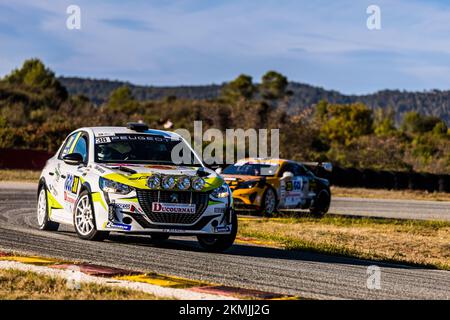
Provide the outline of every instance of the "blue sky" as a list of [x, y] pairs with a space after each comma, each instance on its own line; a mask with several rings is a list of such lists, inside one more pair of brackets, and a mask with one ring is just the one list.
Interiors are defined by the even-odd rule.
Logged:
[[[221, 83], [232, 79], [241, 73], [250, 74], [257, 82], [265, 72], [273, 69], [283, 73], [291, 80], [338, 90], [344, 93], [368, 93], [383, 89], [429, 90], [450, 88], [450, 1], [388, 0], [346, 0], [326, 1], [280, 0], [236, 0], [116, 1], [59, 0], [45, 1], [18, 0], [14, 1], [0, 0], [0, 75], [4, 75], [30, 57], [38, 57], [59, 75], [115, 79], [150, 85], [179, 85]], [[375, 3], [381, 8], [382, 30], [371, 31], [366, 28], [366, 7]], [[67, 30], [66, 25], [66, 9], [71, 3], [81, 7], [81, 30]]]

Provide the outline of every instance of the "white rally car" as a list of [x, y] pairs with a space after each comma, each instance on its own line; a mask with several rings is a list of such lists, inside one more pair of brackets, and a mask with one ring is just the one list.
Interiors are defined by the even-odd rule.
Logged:
[[[90, 240], [104, 240], [110, 232], [135, 233], [149, 233], [154, 240], [165, 240], [171, 235], [195, 235], [203, 248], [212, 251], [224, 251], [233, 244], [237, 231], [237, 218], [234, 212], [230, 189], [221, 176], [209, 169], [205, 168], [200, 159], [182, 137], [175, 133], [157, 130], [149, 130], [145, 124], [131, 123], [126, 127], [101, 127], [81, 128], [71, 133], [54, 156], [49, 159], [40, 177], [38, 193], [37, 217], [39, 228], [43, 230], [57, 230], [60, 224], [72, 225], [80, 238]], [[173, 161], [173, 154], [178, 154], [190, 163]]]

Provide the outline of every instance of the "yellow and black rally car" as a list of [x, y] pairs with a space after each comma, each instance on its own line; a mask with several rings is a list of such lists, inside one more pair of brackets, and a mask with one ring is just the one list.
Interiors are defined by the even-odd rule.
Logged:
[[[306, 164], [288, 160], [279, 159], [247, 158], [225, 168], [221, 173], [225, 180], [231, 188], [235, 206], [238, 209], [254, 209], [262, 211], [265, 215], [270, 215], [278, 209], [309, 209], [312, 214], [321, 216], [325, 214], [329, 208], [331, 199], [330, 184], [327, 179], [320, 178], [307, 168]], [[326, 171], [331, 171], [331, 163], [320, 164]]]

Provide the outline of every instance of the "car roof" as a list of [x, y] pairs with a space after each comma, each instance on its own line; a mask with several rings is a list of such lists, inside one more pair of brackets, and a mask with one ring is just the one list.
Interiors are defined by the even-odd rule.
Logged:
[[81, 128], [75, 131], [89, 131], [96, 137], [100, 136], [104, 136], [116, 134], [143, 134], [158, 135], [163, 136], [169, 138], [179, 138], [180, 136], [173, 132], [154, 129], [150, 129], [143, 131], [137, 131], [129, 129], [125, 127], [100, 126], [102, 127], [87, 127]]

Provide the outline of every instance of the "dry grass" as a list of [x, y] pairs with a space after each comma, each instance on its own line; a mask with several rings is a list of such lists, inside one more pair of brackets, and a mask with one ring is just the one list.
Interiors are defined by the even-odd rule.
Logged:
[[38, 182], [40, 174], [40, 171], [26, 170], [15, 170], [1, 169], [0, 172], [0, 181], [15, 181]]
[[0, 300], [27, 300], [31, 299], [54, 300], [63, 300], [67, 299], [74, 300], [153, 300], [158, 298], [152, 295], [143, 292], [114, 287], [100, 285], [88, 283], [82, 283], [79, 290], [74, 290], [69, 288], [65, 279], [59, 278], [55, 278], [31, 272], [27, 272], [15, 270], [0, 270]]
[[261, 219], [241, 219], [239, 226], [239, 236], [270, 241], [281, 247], [291, 250], [303, 250], [390, 262], [396, 262], [412, 264], [450, 270], [450, 222], [444, 222], [378, 219], [362, 218], [326, 217], [321, 219], [313, 218], [283, 218]]
[[388, 199], [411, 200], [421, 200], [444, 201], [450, 201], [450, 193], [431, 192], [415, 190], [398, 190], [376, 189], [354, 188], [332, 187], [332, 192], [333, 196], [340, 197], [370, 198]]

